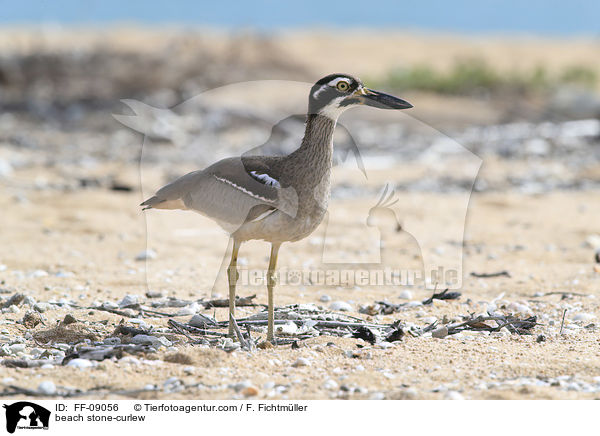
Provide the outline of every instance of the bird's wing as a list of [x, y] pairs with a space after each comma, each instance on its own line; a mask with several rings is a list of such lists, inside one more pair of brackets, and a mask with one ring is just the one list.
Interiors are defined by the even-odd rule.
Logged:
[[249, 220], [256, 220], [270, 211], [277, 209], [279, 202], [279, 175], [277, 165], [273, 165], [273, 158], [254, 157], [252, 158], [231, 158], [222, 160], [203, 170], [189, 173], [162, 188], [151, 198], [141, 204], [147, 208], [189, 209], [197, 211], [233, 229]]

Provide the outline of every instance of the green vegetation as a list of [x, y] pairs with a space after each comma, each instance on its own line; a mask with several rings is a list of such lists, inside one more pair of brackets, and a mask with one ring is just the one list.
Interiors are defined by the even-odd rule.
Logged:
[[385, 77], [376, 81], [378, 86], [384, 86], [398, 91], [407, 90], [417, 90], [450, 95], [484, 95], [502, 93], [517, 93], [534, 94], [550, 90], [565, 85], [573, 85], [592, 89], [596, 84], [598, 79], [596, 71], [591, 68], [583, 66], [575, 66], [569, 67], [559, 74], [550, 74], [544, 67], [540, 66], [528, 72], [501, 73], [496, 71], [483, 60], [479, 59], [464, 59], [456, 62], [448, 72], [440, 72], [426, 65], [418, 65], [410, 68], [393, 70]]

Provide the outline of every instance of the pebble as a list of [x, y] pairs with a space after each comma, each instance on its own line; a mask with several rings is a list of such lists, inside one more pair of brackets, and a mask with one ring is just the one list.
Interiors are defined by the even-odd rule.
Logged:
[[177, 313], [178, 317], [179, 316], [195, 315], [202, 307], [196, 302], [193, 302], [193, 303], [187, 306], [180, 309]]
[[171, 346], [172, 344], [168, 339], [163, 336], [159, 337], [149, 335], [139, 334], [131, 338], [131, 343], [138, 344], [145, 344], [154, 346], [158, 346], [163, 345], [167, 347]]
[[574, 321], [583, 321], [585, 322], [590, 321], [596, 318], [594, 314], [582, 312], [579, 312], [574, 315], [572, 319]]
[[37, 302], [33, 307], [33, 309], [40, 313], [43, 313], [51, 309], [52, 307], [52, 305], [48, 303], [42, 302]]
[[412, 292], [408, 290], [405, 290], [401, 292], [398, 297], [399, 299], [408, 300], [412, 299]]
[[256, 387], [252, 386], [249, 386], [245, 388], [240, 392], [246, 397], [254, 396], [258, 395], [259, 391]]
[[353, 310], [352, 306], [348, 303], [343, 301], [335, 301], [330, 304], [329, 307], [331, 310], [340, 311], [351, 311]]
[[595, 249], [600, 249], [600, 235], [594, 234], [592, 234], [587, 237], [585, 241], [585, 245], [590, 248]]
[[329, 302], [331, 301], [331, 297], [328, 295], [321, 295], [321, 298], [320, 296], [319, 301], [324, 302], [324, 303]]
[[103, 343], [107, 345], [118, 345], [121, 343], [121, 339], [117, 337], [108, 337], [103, 340]]
[[513, 313], [521, 314], [530, 316], [532, 313], [531, 309], [527, 305], [519, 303], [513, 302], [511, 302], [507, 307], [508, 310]]
[[40, 393], [47, 395], [52, 395], [56, 393], [56, 388], [55, 384], [51, 381], [42, 381], [44, 382], [40, 383], [37, 389]]
[[117, 304], [121, 308], [125, 308], [134, 305], [138, 304], [138, 297], [137, 295], [133, 295], [128, 294]]
[[188, 322], [188, 324], [194, 327], [202, 328], [206, 328], [207, 324], [209, 326], [214, 322], [210, 319], [209, 319], [203, 315], [196, 314], [192, 316], [192, 317]]
[[3, 310], [3, 312], [15, 313], [19, 313], [20, 311], [20, 310], [16, 305], [12, 305], [7, 308], [8, 309]]
[[279, 325], [277, 325], [275, 329], [276, 333], [283, 335], [293, 335], [297, 333], [298, 329], [297, 325], [294, 322], [290, 321], [285, 324]]
[[25, 344], [18, 343], [16, 344], [10, 345], [9, 348], [11, 353], [15, 354], [19, 352], [23, 352], [25, 350], [26, 346]]
[[141, 261], [154, 259], [157, 257], [157, 253], [153, 250], [152, 249], [148, 249], [140, 252], [136, 255], [135, 260], [137, 261]]
[[302, 367], [311, 366], [311, 362], [307, 359], [303, 357], [299, 357], [292, 365], [292, 367]]
[[48, 276], [48, 273], [46, 271], [42, 270], [35, 270], [35, 271], [31, 273], [31, 276], [37, 278], [44, 277]]
[[333, 390], [338, 388], [338, 383], [331, 379], [329, 379], [323, 384], [323, 388], [327, 390]]
[[450, 390], [445, 393], [444, 398], [446, 400], [464, 400], [464, 398], [459, 392]]
[[229, 386], [230, 388], [237, 392], [240, 392], [247, 388], [251, 387], [253, 385], [247, 380], [233, 384]]
[[77, 359], [70, 360], [67, 364], [67, 366], [75, 367], [81, 369], [89, 368], [93, 366], [94, 366], [93, 362], [87, 359], [79, 358], [75, 358]]
[[448, 336], [448, 330], [447, 326], [442, 326], [432, 331], [432, 337], [442, 339]]

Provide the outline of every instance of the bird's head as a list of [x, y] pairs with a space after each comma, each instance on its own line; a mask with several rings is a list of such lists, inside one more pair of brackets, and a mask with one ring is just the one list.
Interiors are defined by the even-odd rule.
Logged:
[[365, 105], [383, 109], [408, 109], [413, 107], [411, 104], [404, 100], [384, 93], [366, 88], [360, 80], [349, 75], [343, 74], [331, 74], [317, 81], [310, 91], [309, 100], [309, 114], [319, 114], [335, 120], [348, 108], [359, 105]]

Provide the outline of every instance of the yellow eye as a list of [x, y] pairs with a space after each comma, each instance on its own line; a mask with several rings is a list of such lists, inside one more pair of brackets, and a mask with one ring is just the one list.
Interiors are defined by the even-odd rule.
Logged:
[[340, 91], [344, 92], [348, 90], [349, 89], [349, 85], [348, 82], [342, 81], [341, 81], [337, 83], [336, 88]]

